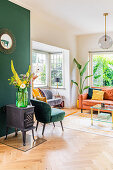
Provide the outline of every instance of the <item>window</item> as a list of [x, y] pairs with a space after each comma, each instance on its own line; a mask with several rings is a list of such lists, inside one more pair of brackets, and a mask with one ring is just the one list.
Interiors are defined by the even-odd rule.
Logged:
[[62, 53], [58, 53], [56, 54], [51, 54], [51, 58], [50, 62], [51, 66], [51, 86], [55, 87], [56, 85], [57, 87], [57, 82], [55, 82], [55, 78], [60, 78], [60, 83], [59, 81], [58, 86], [63, 87], [63, 54]]
[[37, 52], [33, 51], [32, 56], [32, 63], [33, 73], [38, 74], [38, 78], [34, 81], [34, 86], [38, 86], [36, 85], [41, 86], [46, 86], [47, 85], [46, 72], [46, 54], [39, 52]]
[[93, 76], [94, 74], [93, 79], [93, 86], [99, 86], [97, 87], [104, 86], [113, 86], [113, 54], [108, 54], [109, 53], [105, 54], [98, 54], [92, 55], [92, 62]]
[[57, 82], [55, 82], [55, 78], [60, 78], [60, 82], [58, 84], [59, 87], [63, 87], [63, 53], [53, 53], [55, 54], [45, 52], [35, 51], [33, 49], [32, 56], [32, 69], [33, 73], [38, 74], [38, 78], [34, 81], [34, 87], [46, 86], [57, 87]]

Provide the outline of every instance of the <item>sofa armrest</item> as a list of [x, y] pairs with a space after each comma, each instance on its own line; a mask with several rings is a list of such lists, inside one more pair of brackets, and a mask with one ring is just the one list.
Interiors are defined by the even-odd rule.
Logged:
[[79, 97], [79, 108], [82, 109], [82, 104], [83, 100], [86, 100], [88, 96], [88, 93], [84, 93], [86, 94], [80, 94]]

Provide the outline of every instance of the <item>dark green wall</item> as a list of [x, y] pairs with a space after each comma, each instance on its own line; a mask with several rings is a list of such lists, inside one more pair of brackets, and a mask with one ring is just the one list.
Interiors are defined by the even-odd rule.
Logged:
[[9, 85], [8, 78], [9, 78], [13, 75], [12, 74], [10, 66], [11, 58], [14, 62], [14, 65], [18, 74], [27, 72], [28, 66], [30, 63], [30, 11], [19, 6], [10, 2], [7, 0], [0, 0], [0, 28], [5, 28], [9, 29], [12, 32], [16, 39], [16, 47], [15, 51], [11, 54], [4, 54], [0, 52], [0, 137], [4, 135], [5, 135], [6, 123], [6, 115], [5, 111], [4, 106], [8, 104], [13, 104], [15, 103], [16, 95], [16, 89], [12, 86]]

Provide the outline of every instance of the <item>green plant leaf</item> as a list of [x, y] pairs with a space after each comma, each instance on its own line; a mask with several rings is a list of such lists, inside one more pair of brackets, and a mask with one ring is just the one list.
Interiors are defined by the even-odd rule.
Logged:
[[87, 78], [94, 76], [92, 75], [88, 75], [90, 76], [86, 76], [83, 82], [82, 89], [83, 87], [83, 86]]
[[78, 83], [72, 80], [70, 81], [78, 86]]
[[102, 76], [100, 75], [96, 75], [95, 74], [94, 79], [97, 79]]
[[80, 88], [79, 93], [82, 94], [83, 92], [82, 88], [81, 90]]
[[73, 60], [77, 66], [78, 69], [80, 70], [82, 68], [82, 64], [81, 66], [75, 58], [73, 59], [75, 60]]
[[93, 70], [93, 74], [95, 74], [100, 64], [101, 63], [97, 63]]
[[82, 77], [85, 72], [87, 68], [87, 66], [89, 62], [89, 60], [85, 65], [80, 73], [80, 77], [81, 75]]
[[90, 86], [86, 86], [82, 89], [84, 90], [88, 89]]
[[88, 78], [94, 76], [92, 75], [88, 75], [90, 76], [86, 76], [85, 79], [86, 80]]

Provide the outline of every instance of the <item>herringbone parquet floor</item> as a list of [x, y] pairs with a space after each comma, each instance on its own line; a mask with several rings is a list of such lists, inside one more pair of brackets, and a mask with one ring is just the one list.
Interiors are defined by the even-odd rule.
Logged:
[[[38, 146], [27, 152], [23, 152], [9, 147], [4, 145], [0, 144], [0, 170], [112, 170], [113, 168], [113, 138], [98, 135], [79, 131], [75, 130], [67, 129], [65, 128], [63, 133], [60, 127], [54, 127], [48, 124], [45, 130], [45, 137], [48, 141]], [[38, 130], [37, 135], [41, 136], [42, 127], [41, 124]], [[67, 113], [70, 110], [66, 110]]]

